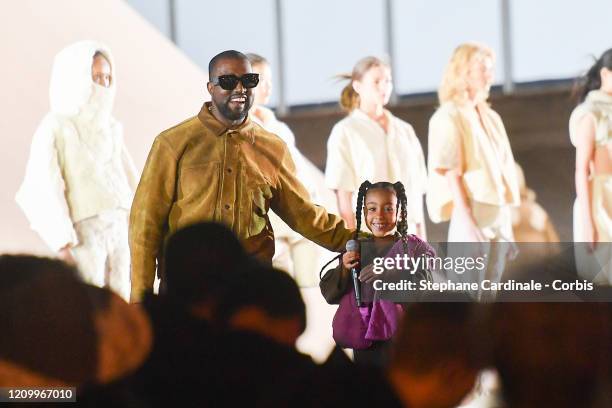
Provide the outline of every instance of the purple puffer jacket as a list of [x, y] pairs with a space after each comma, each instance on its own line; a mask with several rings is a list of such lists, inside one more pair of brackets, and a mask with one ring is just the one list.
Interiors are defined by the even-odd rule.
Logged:
[[[333, 337], [337, 344], [344, 348], [361, 349], [367, 349], [376, 341], [384, 341], [390, 339], [396, 331], [403, 312], [401, 306], [387, 300], [375, 300], [361, 307], [357, 307], [352, 285], [342, 298], [332, 323]], [[384, 257], [395, 258], [398, 254], [402, 256], [406, 254], [410, 257], [416, 257], [423, 255], [431, 257], [435, 256], [435, 252], [429, 244], [414, 235], [407, 235], [395, 243]]]

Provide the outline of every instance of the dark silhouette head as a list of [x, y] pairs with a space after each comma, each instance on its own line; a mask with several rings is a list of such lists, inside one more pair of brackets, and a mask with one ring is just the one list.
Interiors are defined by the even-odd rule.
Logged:
[[479, 331], [474, 318], [477, 305], [470, 302], [466, 294], [447, 295], [440, 303], [433, 297], [427, 302], [418, 303], [407, 306], [403, 320], [394, 342], [392, 356], [390, 360], [389, 375], [396, 391], [410, 406], [447, 407], [456, 407], [473, 387], [479, 371], [484, 365], [484, 361], [475, 350]]
[[177, 231], [168, 239], [164, 254], [164, 272], [166, 283], [166, 294], [178, 301], [186, 303], [203, 302], [208, 302], [219, 297], [232, 290], [231, 285], [240, 280], [238, 275], [240, 271], [250, 260], [241, 244], [231, 230], [221, 224], [210, 222], [204, 222], [191, 225]]
[[220, 318], [229, 321], [231, 326], [238, 329], [251, 330], [272, 338], [277, 341], [289, 345], [293, 345], [306, 326], [306, 314], [305, 305], [298, 287], [294, 280], [286, 273], [268, 266], [257, 263], [245, 271], [241, 281], [232, 296], [225, 298], [220, 305]]

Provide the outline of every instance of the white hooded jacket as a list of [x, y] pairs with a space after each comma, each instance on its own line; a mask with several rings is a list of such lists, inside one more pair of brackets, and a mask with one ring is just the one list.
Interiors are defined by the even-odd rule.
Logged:
[[[92, 41], [82, 41], [69, 46], [56, 55], [51, 76], [50, 93], [51, 111], [43, 119], [34, 135], [24, 180], [16, 196], [16, 200], [28, 219], [32, 228], [54, 252], [69, 244], [78, 244], [74, 224], [84, 219], [98, 215], [105, 211], [121, 208], [129, 210], [137, 180], [135, 168], [124, 144], [122, 126], [111, 116], [116, 86], [113, 57], [106, 46]], [[92, 81], [92, 68], [93, 56], [99, 50], [108, 60], [111, 66], [112, 80], [109, 88], [100, 87]]]

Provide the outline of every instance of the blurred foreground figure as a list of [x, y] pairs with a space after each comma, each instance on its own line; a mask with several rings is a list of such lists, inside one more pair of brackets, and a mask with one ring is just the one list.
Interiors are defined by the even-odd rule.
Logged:
[[[494, 353], [494, 362], [501, 379], [504, 399], [508, 407], [558, 407], [610, 407], [609, 381], [610, 365], [611, 323], [609, 309], [605, 303], [569, 303], [498, 303], [493, 306], [492, 316]], [[494, 317], [503, 315], [503, 319]]]
[[2, 255], [0, 259], [0, 325], [2, 332], [0, 339], [0, 387], [35, 387], [72, 386], [77, 388], [77, 399], [82, 406], [135, 406], [127, 403], [129, 391], [121, 380], [141, 365], [150, 351], [152, 343], [151, 326], [145, 314], [138, 305], [130, 305], [107, 289], [95, 287], [81, 282], [76, 275], [74, 268], [58, 260], [28, 256]]
[[154, 348], [146, 362], [131, 379], [132, 389], [152, 407], [172, 406], [178, 394], [189, 401], [193, 406], [285, 406], [284, 401], [295, 393], [312, 390], [317, 368], [312, 360], [295, 349], [296, 340], [306, 327], [305, 306], [296, 283], [286, 273], [261, 264], [249, 256], [231, 230], [220, 224], [206, 222], [191, 225], [180, 229], [169, 238], [164, 250], [165, 287], [157, 297], [147, 292], [143, 304], [152, 319], [155, 341]]
[[483, 306], [467, 302], [470, 298], [464, 294], [456, 294], [440, 297], [428, 294], [427, 302], [406, 304], [400, 327], [394, 338], [388, 367], [382, 370], [374, 366], [357, 366], [347, 363], [343, 353], [331, 356], [316, 382], [316, 393], [294, 393], [288, 403], [274, 406], [351, 407], [361, 407], [450, 408], [457, 407], [474, 386], [479, 372], [485, 367], [486, 359], [481, 344], [486, 337], [482, 333], [483, 327], [477, 322]]
[[124, 144], [122, 126], [111, 116], [116, 88], [113, 59], [109, 50], [100, 44], [88, 41], [76, 43], [64, 49], [55, 57], [50, 86], [50, 111], [43, 119], [34, 135], [24, 181], [15, 197], [33, 228], [48, 246], [65, 260], [76, 264], [83, 279], [92, 285], [109, 287], [126, 299], [130, 296], [130, 266], [127, 233], [127, 219], [137, 178], [134, 166]]

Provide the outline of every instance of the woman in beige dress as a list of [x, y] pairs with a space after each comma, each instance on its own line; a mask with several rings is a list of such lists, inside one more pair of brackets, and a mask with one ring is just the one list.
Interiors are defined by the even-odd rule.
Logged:
[[456, 48], [446, 69], [438, 93], [440, 105], [429, 122], [429, 150], [428, 159], [429, 181], [427, 196], [427, 205], [430, 218], [436, 223], [450, 220], [448, 242], [507, 242], [508, 244], [495, 246], [497, 250], [489, 252], [487, 273], [478, 278], [500, 279], [507, 259], [515, 255], [512, 226], [511, 207], [519, 204], [520, 198], [514, 160], [509, 141], [501, 117], [488, 105], [489, 90], [493, 80], [494, 55], [491, 49], [481, 44], [465, 43]]
[[357, 62], [351, 74], [346, 76], [349, 82], [342, 91], [340, 104], [349, 114], [336, 124], [333, 128], [327, 144], [327, 159], [325, 177], [327, 187], [335, 191], [340, 214], [350, 228], [355, 226], [355, 217], [356, 195], [360, 185], [366, 180], [376, 183], [382, 181], [395, 182], [400, 181], [404, 185], [408, 201], [407, 216], [409, 232], [426, 239], [423, 204], [427, 174], [423, 152], [419, 141], [411, 125], [395, 116], [384, 107], [390, 100], [392, 88], [390, 67], [383, 61], [375, 57], [366, 57]]
[[[576, 247], [577, 253], [578, 268], [582, 276], [600, 284], [612, 285], [612, 269], [610, 262], [612, 255], [609, 244], [612, 240], [612, 49], [608, 49], [594, 64], [585, 75], [579, 104], [571, 114], [569, 126], [571, 140], [576, 148], [575, 182], [577, 197], [574, 207], [574, 241], [587, 243]], [[590, 253], [595, 257], [582, 257]]]

